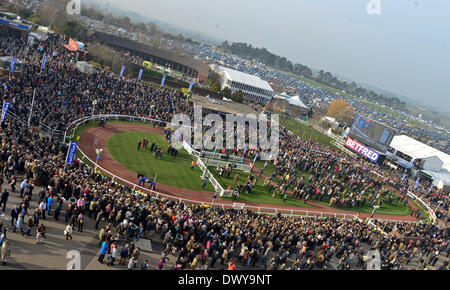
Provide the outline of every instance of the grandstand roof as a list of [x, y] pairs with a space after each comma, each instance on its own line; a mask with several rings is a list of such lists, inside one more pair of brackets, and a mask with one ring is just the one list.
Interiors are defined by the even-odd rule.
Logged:
[[429, 157], [435, 156], [442, 160], [443, 164], [442, 168], [450, 172], [450, 155], [449, 155], [430, 146], [412, 138], [405, 135], [395, 135], [390, 145], [393, 148], [416, 159], [423, 159]]
[[244, 73], [239, 71], [224, 67], [219, 66], [218, 69], [223, 71], [227, 78], [233, 81], [248, 85], [254, 87], [266, 90], [273, 92], [273, 90], [267, 81], [263, 80], [256, 76]]
[[195, 70], [199, 73], [205, 73], [207, 74], [209, 70], [209, 66], [205, 64], [190, 58], [191, 57], [180, 56], [170, 51], [166, 50], [162, 50], [157, 48], [124, 38], [99, 32], [95, 32], [91, 37], [96, 40], [100, 42], [130, 50], [140, 52], [144, 54], [152, 55], [163, 59], [172, 61], [186, 66], [191, 68]]

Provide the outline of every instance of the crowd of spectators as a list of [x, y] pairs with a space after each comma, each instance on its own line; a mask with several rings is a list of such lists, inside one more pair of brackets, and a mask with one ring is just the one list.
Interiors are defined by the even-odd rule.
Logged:
[[[436, 264], [435, 257], [439, 260], [439, 254], [448, 251], [448, 229], [433, 224], [384, 222], [390, 233], [386, 235], [359, 220], [304, 218], [205, 207], [156, 198], [136, 192], [100, 174], [78, 160], [73, 165], [63, 166], [67, 147], [55, 138], [42, 135], [25, 126], [22, 121], [9, 117], [2, 125], [0, 161], [2, 172], [0, 191], [9, 186], [12, 193], [16, 192], [14, 179], [21, 178], [20, 189], [23, 202], [10, 213], [23, 221], [12, 224], [24, 234], [36, 230], [38, 243], [45, 236], [44, 215], [52, 214], [57, 221], [61, 212], [65, 214], [61, 221], [70, 226], [65, 230], [69, 233], [86, 218], [96, 220], [96, 227], [100, 228], [100, 261], [124, 238], [126, 243], [119, 253], [126, 252], [121, 262], [128, 260], [132, 267], [139, 260], [139, 251], [132, 242], [143, 237], [151, 238], [159, 237], [163, 242], [164, 253], [157, 267], [163, 268], [168, 255], [176, 256], [175, 269], [198, 269], [223, 268], [224, 263], [232, 270], [237, 263], [241, 267], [262, 267], [266, 269], [327, 269], [337, 260], [337, 269], [356, 269], [366, 267], [373, 259], [365, 254], [370, 248], [381, 253], [380, 267], [384, 269], [405, 269], [414, 258], [420, 261], [419, 268], [424, 269]], [[193, 107], [179, 92], [151, 87], [132, 80], [123, 80], [110, 72], [102, 71], [89, 75], [74, 71], [73, 55], [61, 48], [61, 43], [68, 40], [59, 35], [55, 35], [31, 48], [18, 41], [1, 36], [1, 48], [25, 59], [24, 74], [19, 78], [0, 77], [2, 99], [11, 102], [10, 110], [22, 119], [28, 119], [34, 90], [36, 90], [32, 124], [42, 123], [62, 131], [74, 120], [92, 114], [92, 101], [96, 99], [95, 113], [133, 114], [169, 121], [173, 113], [181, 112], [192, 115]], [[360, 195], [365, 190], [367, 195], [381, 195], [381, 180], [371, 177], [367, 170], [375, 169], [375, 165], [363, 164], [364, 169], [344, 153], [325, 148], [311, 141], [306, 141], [282, 131], [280, 158], [274, 162], [277, 174], [282, 175], [281, 184], [296, 185], [298, 194], [337, 194], [343, 186], [339, 180], [345, 178], [349, 188]], [[30, 207], [30, 201], [35, 186], [40, 186], [38, 209]], [[311, 172], [310, 182], [299, 189], [302, 179], [297, 173], [301, 171]], [[0, 224], [2, 245], [6, 240], [5, 225]], [[45, 70], [41, 68], [41, 61], [44, 54], [49, 56]], [[349, 192], [350, 205], [356, 197]], [[449, 269], [447, 262], [440, 268]], [[433, 259], [425, 260], [431, 254]], [[407, 242], [407, 237], [415, 237]], [[383, 173], [390, 173], [378, 168]]]

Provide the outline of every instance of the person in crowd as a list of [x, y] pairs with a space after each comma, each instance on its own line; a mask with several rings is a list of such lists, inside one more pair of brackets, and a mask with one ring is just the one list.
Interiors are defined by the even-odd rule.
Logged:
[[0, 207], [2, 207], [2, 212], [5, 212], [6, 211], [6, 207], [9, 195], [9, 193], [6, 188], [5, 188], [1, 195], [0, 200]]
[[66, 227], [64, 233], [66, 237], [66, 241], [67, 240], [70, 238], [71, 241], [72, 239], [72, 235], [73, 227], [71, 223], [69, 223]]

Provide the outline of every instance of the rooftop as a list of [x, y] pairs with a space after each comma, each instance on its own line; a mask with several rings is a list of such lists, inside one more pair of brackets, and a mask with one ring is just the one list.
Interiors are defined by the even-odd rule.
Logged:
[[214, 69], [217, 70], [223, 71], [227, 78], [233, 81], [248, 85], [254, 87], [262, 89], [273, 92], [273, 90], [267, 81], [263, 80], [256, 76], [249, 74], [244, 73], [239, 71], [224, 67], [220, 66], [214, 66]]
[[389, 146], [397, 150], [414, 158], [414, 159], [421, 158], [421, 159], [429, 157], [436, 156], [443, 161], [443, 168], [450, 172], [450, 155], [449, 155], [430, 146], [412, 138], [406, 135], [396, 135]]

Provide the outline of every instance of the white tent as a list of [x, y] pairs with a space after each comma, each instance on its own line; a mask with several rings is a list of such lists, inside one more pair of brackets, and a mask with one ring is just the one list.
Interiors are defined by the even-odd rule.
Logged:
[[396, 135], [389, 146], [396, 150], [408, 155], [414, 159], [423, 159], [434, 156], [438, 157], [443, 163], [442, 168], [450, 172], [450, 155], [449, 155], [430, 146], [412, 138], [408, 136], [404, 135]]
[[294, 96], [288, 99], [288, 102], [292, 105], [298, 106], [304, 108], [309, 109], [309, 107], [308, 107], [303, 103], [298, 95]]
[[426, 170], [422, 170], [421, 172], [429, 176], [430, 176], [431, 179], [433, 179], [433, 185], [437, 186], [440, 184], [447, 185], [445, 186], [450, 186], [450, 174], [449, 172], [445, 170], [437, 171]]

